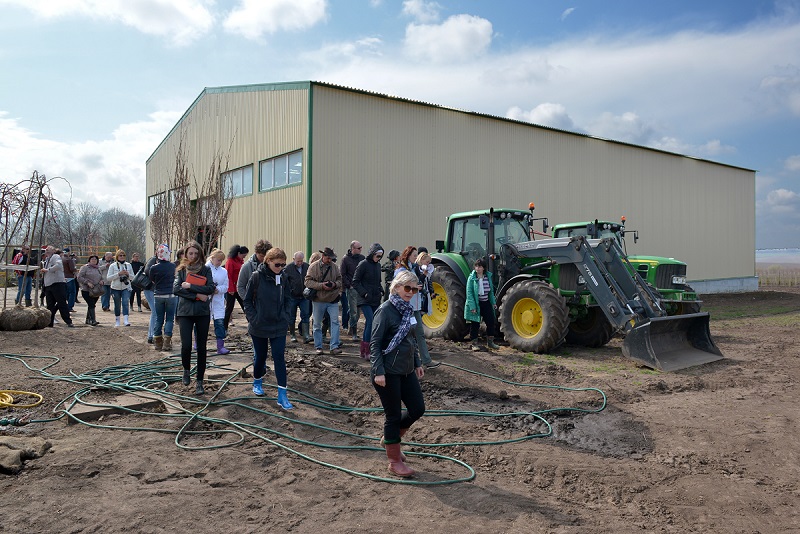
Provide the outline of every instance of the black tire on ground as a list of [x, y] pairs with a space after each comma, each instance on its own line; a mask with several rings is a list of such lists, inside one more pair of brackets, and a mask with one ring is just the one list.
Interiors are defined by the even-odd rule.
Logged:
[[469, 332], [469, 327], [464, 317], [464, 309], [466, 297], [465, 287], [451, 269], [445, 265], [437, 265], [431, 278], [436, 296], [432, 301], [434, 312], [430, 315], [423, 315], [423, 327], [426, 338], [441, 337], [445, 339], [459, 341], [464, 339]]
[[569, 344], [595, 348], [606, 345], [614, 335], [614, 329], [601, 309], [595, 305], [587, 309], [587, 315], [580, 319], [571, 322], [566, 337], [566, 342]]
[[565, 301], [550, 284], [537, 280], [526, 280], [517, 283], [506, 292], [500, 306], [500, 327], [507, 342], [515, 349], [527, 352], [545, 353], [560, 345], [566, 336], [569, 323], [568, 310]]

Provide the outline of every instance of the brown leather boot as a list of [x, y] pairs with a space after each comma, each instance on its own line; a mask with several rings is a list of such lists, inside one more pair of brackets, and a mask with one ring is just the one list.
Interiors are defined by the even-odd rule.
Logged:
[[163, 336], [163, 344], [162, 351], [163, 351], [167, 352], [172, 351], [172, 336]]
[[163, 347], [164, 337], [162, 336], [154, 336], [154, 349], [157, 351], [161, 351]]
[[401, 448], [401, 443], [394, 444], [385, 444], [387, 456], [389, 460], [388, 470], [395, 475], [406, 478], [415, 474], [415, 471], [409, 467], [403, 462]]
[[[407, 433], [408, 429], [401, 429], [400, 432], [400, 436], [401, 438]], [[385, 447], [386, 446], [383, 437], [381, 437], [380, 443], [381, 447]], [[406, 460], [406, 459], [405, 455], [404, 455], [401, 450], [400, 456], [403, 462], [407, 461]]]

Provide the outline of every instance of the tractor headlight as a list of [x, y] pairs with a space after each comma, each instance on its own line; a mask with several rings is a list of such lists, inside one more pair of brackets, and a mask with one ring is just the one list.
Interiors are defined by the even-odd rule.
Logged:
[[686, 277], [680, 276], [673, 276], [672, 279], [672, 284], [679, 285], [685, 285], [686, 283]]

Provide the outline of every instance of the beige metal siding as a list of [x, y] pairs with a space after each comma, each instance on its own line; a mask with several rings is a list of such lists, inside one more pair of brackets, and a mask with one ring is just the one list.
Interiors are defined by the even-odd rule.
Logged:
[[596, 218], [618, 220], [621, 215], [628, 217], [628, 228], [640, 230], [639, 244], [629, 243], [629, 253], [672, 256], [689, 263], [689, 279], [712, 279], [754, 276], [754, 172], [578, 135], [481, 116], [327, 87], [313, 87], [313, 249], [329, 245], [344, 253], [351, 238], [367, 244], [378, 241], [387, 249], [401, 249], [408, 244], [433, 246], [436, 239], [444, 239], [447, 213], [494, 207], [523, 209], [535, 201], [536, 215], [549, 217], [551, 224]]
[[[205, 92], [147, 163], [147, 196], [164, 190], [175, 165], [175, 157], [181, 134], [185, 135], [189, 163], [198, 181], [206, 178], [214, 154], [217, 150], [228, 159], [228, 168], [232, 170], [248, 165], [253, 167], [253, 194], [234, 199], [226, 233], [219, 245], [225, 250], [234, 243], [246, 245], [252, 250], [255, 241], [261, 238], [269, 239], [274, 245], [285, 249], [290, 256], [293, 251], [304, 249], [306, 230], [306, 212], [308, 116], [308, 91], [304, 89]], [[303, 148], [304, 175], [302, 184], [259, 193], [259, 162], [294, 151]], [[196, 188], [192, 187], [192, 197], [196, 196]]]

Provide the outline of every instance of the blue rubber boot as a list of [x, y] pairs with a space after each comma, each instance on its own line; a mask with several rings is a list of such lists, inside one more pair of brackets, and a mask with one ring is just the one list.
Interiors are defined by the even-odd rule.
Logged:
[[289, 410], [293, 409], [293, 405], [288, 401], [287, 391], [285, 387], [280, 387], [279, 385], [278, 390], [277, 404], [285, 410]]
[[264, 394], [262, 386], [262, 380], [264, 379], [254, 379], [253, 384], [253, 391], [255, 395], [259, 396], [263, 396]]

